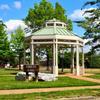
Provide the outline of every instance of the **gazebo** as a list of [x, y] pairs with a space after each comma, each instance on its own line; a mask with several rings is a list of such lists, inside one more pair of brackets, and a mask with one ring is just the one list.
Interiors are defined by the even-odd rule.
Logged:
[[[35, 45], [52, 45], [53, 57], [52, 62], [53, 60], [53, 75], [54, 73], [57, 77], [58, 75], [58, 49], [59, 45], [69, 45], [71, 49], [72, 59], [71, 61], [72, 73], [78, 76], [84, 74], [84, 55], [83, 51], [84, 41], [83, 39], [76, 35], [72, 32], [66, 29], [67, 25], [65, 23], [55, 19], [51, 20], [49, 20], [45, 23], [45, 27], [33, 33], [32, 34], [32, 35], [28, 37], [28, 41], [29, 40], [31, 41], [30, 45], [31, 43], [31, 64], [33, 64], [34, 66], [35, 62], [34, 64], [35, 60], [34, 58], [35, 52]], [[81, 65], [83, 66], [80, 66], [79, 61], [80, 61], [79, 57], [79, 53], [80, 53], [79, 49], [83, 50], [82, 51], [82, 60]], [[74, 56], [76, 53], [76, 63], [74, 60]]]

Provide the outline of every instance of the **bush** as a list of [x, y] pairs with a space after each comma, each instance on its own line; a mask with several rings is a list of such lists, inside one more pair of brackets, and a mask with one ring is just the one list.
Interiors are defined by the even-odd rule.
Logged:
[[87, 67], [92, 68], [100, 68], [100, 55], [89, 55], [91, 56], [86, 56], [85, 60], [87, 57], [88, 59], [89, 66]]

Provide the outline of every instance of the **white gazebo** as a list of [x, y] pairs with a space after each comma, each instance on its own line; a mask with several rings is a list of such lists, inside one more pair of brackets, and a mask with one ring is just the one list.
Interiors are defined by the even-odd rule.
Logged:
[[[32, 34], [28, 39], [31, 40], [31, 64], [34, 64], [35, 59], [34, 58], [35, 52], [35, 48], [34, 50], [35, 45], [52, 45], [53, 55], [53, 75], [54, 73], [57, 77], [58, 75], [58, 49], [59, 45], [69, 45], [71, 49], [72, 59], [72, 65], [71, 63], [72, 69], [72, 73], [78, 76], [81, 75], [85, 74], [84, 73], [84, 56], [83, 49], [84, 43], [83, 39], [78, 36], [74, 34], [66, 28], [68, 26], [65, 23], [55, 19], [51, 20], [50, 20], [45, 23], [45, 27], [33, 33]], [[83, 50], [82, 51], [82, 66], [80, 66], [79, 61], [80, 61], [79, 56], [80, 51], [79, 49]], [[74, 60], [74, 56], [76, 53], [76, 63]]]

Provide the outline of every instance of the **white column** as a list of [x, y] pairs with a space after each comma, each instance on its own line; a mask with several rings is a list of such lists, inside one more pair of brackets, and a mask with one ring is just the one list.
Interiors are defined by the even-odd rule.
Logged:
[[57, 39], [56, 42], [54, 38], [53, 43], [54, 41], [53, 46], [53, 75], [54, 73], [57, 77], [58, 75], [58, 48]]
[[80, 75], [80, 71], [79, 60], [79, 42], [77, 40], [76, 51], [76, 75], [79, 76]]
[[56, 38], [56, 63], [55, 70], [56, 70], [55, 73], [57, 77], [58, 75], [58, 43], [57, 45], [58, 40]]
[[55, 42], [54, 44], [55, 40], [53, 40], [53, 74], [55, 74]]
[[24, 66], [26, 63], [26, 51], [24, 46]]
[[31, 46], [31, 58], [32, 56], [31, 60], [31, 64], [35, 65], [34, 64], [34, 46], [33, 41], [32, 39]]
[[86, 74], [85, 73], [84, 64], [84, 55], [83, 46], [82, 49], [82, 75]]
[[75, 74], [74, 73], [74, 69], [75, 71], [74, 66], [74, 48], [75, 47], [71, 46], [71, 52], [72, 56], [71, 60], [72, 58], [71, 67], [71, 73]]

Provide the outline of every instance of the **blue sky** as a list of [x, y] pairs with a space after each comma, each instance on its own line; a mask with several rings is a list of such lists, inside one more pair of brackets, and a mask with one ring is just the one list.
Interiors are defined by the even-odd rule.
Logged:
[[[18, 25], [17, 24], [21, 22], [20, 20], [24, 19], [27, 15], [29, 8], [30, 8], [34, 7], [34, 3], [38, 3], [42, 0], [0, 0], [0, 19], [2, 19], [6, 24], [7, 22], [8, 28], [9, 28], [13, 30], [14, 27], [15, 29]], [[50, 1], [53, 5], [54, 7], [55, 3], [55, 2], [59, 2], [63, 7], [66, 11], [66, 13], [70, 19], [74, 20], [78, 20], [83, 19], [82, 13], [84, 12], [80, 10], [82, 6], [87, 0], [47, 0]], [[77, 24], [73, 23], [73, 30], [77, 35], [82, 36], [83, 36], [84, 30], [76, 25]]]

